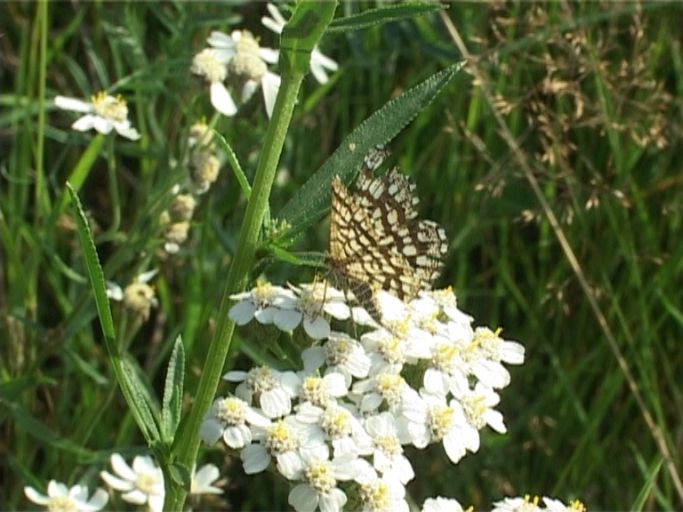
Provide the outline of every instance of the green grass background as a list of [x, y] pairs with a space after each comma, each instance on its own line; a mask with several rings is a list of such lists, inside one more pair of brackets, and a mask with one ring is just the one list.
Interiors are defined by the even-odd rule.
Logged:
[[[582, 499], [590, 509], [683, 509], [670, 473], [683, 471], [683, 361], [682, 102], [681, 7], [673, 3], [450, 4], [446, 13], [474, 55], [510, 131], [527, 160], [591, 288], [582, 288], [518, 161], [501, 134], [490, 105], [470, 73], [463, 72], [390, 146], [393, 161], [416, 180], [422, 215], [444, 225], [452, 244], [440, 285], [454, 285], [462, 310], [527, 347], [527, 363], [512, 369], [512, 384], [501, 394], [508, 435], [485, 434], [480, 451], [453, 467], [440, 449], [415, 454], [417, 478], [408, 488], [416, 502], [440, 493], [482, 510], [505, 495], [537, 494]], [[142, 142], [108, 138], [80, 195], [96, 229], [97, 246], [107, 277], [125, 285], [148, 264], [161, 268], [155, 284], [161, 305], [133, 337], [130, 348], [157, 393], [162, 389], [165, 364], [175, 336], [182, 332], [188, 355], [187, 391], [194, 390], [246, 202], [227, 163], [216, 186], [200, 201], [190, 240], [179, 257], [160, 262], [154, 258], [156, 217], [171, 185], [183, 174], [188, 126], [211, 113], [206, 85], [189, 73], [190, 61], [212, 29], [249, 28], [269, 47], [277, 40], [259, 24], [265, 5], [191, 2], [49, 3], [47, 60], [41, 64], [39, 4], [3, 2], [0, 10], [0, 394], [0, 508], [26, 508], [23, 485], [44, 485], [51, 478], [73, 484], [83, 477], [93, 485], [112, 451], [136, 454], [145, 448], [111, 376], [70, 212], [58, 219], [54, 213], [66, 180], [93, 136], [68, 129], [74, 117], [39, 101], [59, 94], [85, 98], [102, 88], [125, 95]], [[353, 128], [390, 98], [462, 57], [438, 13], [323, 39], [323, 50], [340, 63], [340, 70], [325, 87], [307, 78], [286, 144], [270, 204], [275, 213]], [[245, 478], [238, 461], [214, 449], [205, 458], [222, 466], [227, 480], [224, 502], [203, 502], [202, 507], [286, 509], [287, 487], [268, 475]], [[267, 123], [260, 101], [252, 100], [233, 118], [220, 118], [217, 125], [251, 178]], [[274, 359], [286, 342], [273, 330], [240, 329], [232, 365]], [[588, 299], [592, 294], [675, 463], [667, 465]], [[256, 269], [280, 284], [311, 279], [312, 271], [269, 258]], [[324, 222], [296, 242], [295, 251], [325, 251], [329, 226]], [[337, 17], [372, 8], [371, 3], [341, 3]]]

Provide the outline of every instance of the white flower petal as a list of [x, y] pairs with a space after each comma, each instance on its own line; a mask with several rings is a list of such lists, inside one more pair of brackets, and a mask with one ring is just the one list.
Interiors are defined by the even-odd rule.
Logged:
[[305, 316], [303, 324], [305, 332], [313, 339], [321, 339], [329, 337], [331, 331], [329, 323], [323, 316], [318, 316], [312, 319]]
[[210, 95], [212, 104], [217, 111], [227, 116], [233, 116], [237, 113], [237, 108], [230, 94], [225, 86], [222, 82], [212, 82], [210, 86]]
[[270, 64], [274, 64], [277, 63], [279, 56], [279, 51], [268, 48], [259, 48], [258, 53], [262, 60]]
[[347, 501], [347, 497], [344, 492], [337, 488], [333, 488], [329, 493], [320, 495], [319, 501], [320, 511], [323, 512], [337, 512], [342, 510]]
[[140, 490], [135, 489], [135, 490], [129, 492], [122, 495], [122, 499], [127, 502], [141, 505], [146, 503], [148, 500], [148, 495]]
[[235, 41], [229, 35], [224, 33], [220, 31], [212, 31], [207, 41], [208, 44], [213, 47], [222, 49], [231, 48], [235, 48]]
[[55, 105], [60, 109], [84, 113], [88, 113], [93, 111], [93, 107], [90, 102], [86, 102], [76, 98], [60, 96], [56, 96], [54, 100]]
[[266, 449], [261, 444], [255, 444], [253, 445], [248, 445], [241, 451], [240, 456], [243, 463], [243, 469], [246, 474], [255, 474], [264, 471], [270, 463], [271, 458]]
[[121, 455], [117, 453], [111, 455], [110, 461], [113, 471], [119, 476], [129, 481], [134, 481], [138, 476], [134, 470], [134, 469], [129, 466]]
[[295, 310], [278, 310], [275, 314], [273, 318], [273, 323], [281, 330], [287, 332], [291, 331], [298, 326], [302, 319], [304, 315], [300, 312]]
[[299, 484], [290, 491], [288, 498], [288, 503], [298, 512], [313, 512], [317, 507], [319, 498], [317, 493], [312, 488], [306, 484]]
[[27, 486], [24, 488], [24, 492], [27, 498], [34, 503], [41, 505], [47, 505], [50, 499], [48, 496], [43, 495], [37, 491], [33, 487]]
[[212, 445], [216, 443], [223, 433], [224, 429], [222, 423], [215, 418], [206, 418], [202, 423], [200, 429], [200, 436], [203, 441], [208, 444]]
[[234, 321], [238, 325], [245, 325], [253, 319], [256, 308], [252, 302], [246, 301], [241, 301], [231, 307], [229, 311], [229, 318]]
[[94, 511], [101, 510], [107, 503], [109, 499], [109, 495], [104, 489], [98, 488], [91, 498], [88, 502], [88, 511]]
[[261, 85], [262, 87], [264, 100], [268, 117], [270, 118], [272, 114], [281, 82], [281, 78], [277, 75], [271, 72], [267, 71], [263, 76], [261, 80]]
[[[78, 131], [89, 131], [95, 127], [95, 121], [97, 118], [95, 115], [88, 114], [81, 117], [74, 122], [70, 127]], [[110, 128], [111, 131], [111, 125]]]
[[139, 133], [136, 129], [131, 127], [129, 122], [124, 123], [118, 123], [114, 124], [114, 128], [118, 134], [130, 140], [136, 140], [140, 139], [141, 135]]

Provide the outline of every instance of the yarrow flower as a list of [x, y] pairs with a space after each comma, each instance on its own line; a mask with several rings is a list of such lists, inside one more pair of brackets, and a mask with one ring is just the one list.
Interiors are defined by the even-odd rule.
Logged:
[[47, 495], [43, 495], [30, 486], [24, 487], [24, 492], [27, 498], [34, 503], [44, 506], [47, 510], [55, 512], [70, 512], [74, 511], [93, 512], [101, 510], [108, 503], [109, 496], [105, 490], [98, 488], [90, 498], [88, 497], [89, 493], [87, 486], [83, 485], [76, 485], [70, 488], [64, 484], [50, 479], [47, 489]]
[[543, 496], [542, 500], [544, 507], [540, 504], [542, 499], [537, 496], [532, 497], [528, 496], [522, 497], [508, 497], [500, 501], [495, 503], [492, 512], [538, 512], [542, 511], [555, 512], [586, 512], [586, 507], [580, 500], [573, 500], [568, 506], [559, 500]]
[[229, 311], [229, 317], [238, 325], [244, 325], [254, 319], [263, 324], [268, 324], [272, 323], [275, 315], [283, 304], [295, 301], [295, 296], [292, 291], [278, 286], [274, 286], [266, 282], [259, 282], [255, 288], [250, 291], [229, 296], [231, 299], [238, 301]]
[[244, 81], [242, 92], [242, 101], [246, 102], [260, 85], [268, 117], [272, 115], [275, 101], [281, 81], [278, 75], [268, 70], [268, 64], [277, 63], [278, 55], [275, 50], [261, 47], [252, 34], [245, 30], [241, 31], [236, 30], [229, 35], [219, 31], [212, 32], [207, 40], [220, 61], [227, 64], [228, 73]]
[[349, 307], [344, 303], [344, 294], [340, 291], [328, 286], [324, 283], [314, 283], [310, 285], [305, 284], [300, 287], [291, 286], [295, 293], [295, 297], [288, 300], [283, 298], [273, 318], [274, 324], [283, 331], [291, 331], [303, 321], [304, 330], [312, 339], [321, 339], [330, 336], [330, 325], [328, 320], [323, 316], [323, 312], [339, 320], [347, 320], [351, 314]]
[[[494, 409], [500, 398], [494, 390], [507, 384], [510, 378], [503, 364], [519, 364], [525, 359], [522, 345], [501, 339], [498, 331], [472, 327], [472, 318], [458, 310], [452, 290], [422, 293], [407, 304], [388, 294], [377, 294], [382, 323], [354, 324], [354, 332], [360, 328], [360, 341], [341, 331], [332, 330], [330, 317], [340, 322], [357, 318], [347, 302], [348, 296], [322, 283], [303, 284], [286, 289], [261, 282], [255, 289], [233, 296], [238, 302], [230, 309], [230, 317], [241, 326], [254, 319], [289, 332], [298, 328], [314, 342], [302, 352], [303, 370], [296, 374], [263, 367], [226, 373], [225, 379], [238, 384], [229, 407], [214, 405], [203, 429], [205, 440], [212, 443], [231, 428], [229, 447], [239, 448], [245, 473], [252, 474], [266, 470], [274, 460], [277, 471], [288, 480], [298, 482], [289, 494], [289, 502], [297, 511], [340, 510], [348, 501], [340, 482], [355, 480], [358, 492], [354, 506], [367, 511], [407, 510], [404, 486], [416, 476], [403, 448], [409, 444], [421, 449], [440, 442], [454, 465], [468, 452], [477, 452], [480, 444], [479, 430], [488, 426], [501, 433], [506, 431], [502, 415]], [[426, 512], [462, 511], [458, 501], [441, 498], [425, 501]], [[258, 411], [259, 406], [268, 424], [247, 421], [246, 406]]]
[[316, 449], [301, 452], [301, 465], [295, 468], [287, 477], [291, 480], [302, 481], [290, 491], [288, 502], [298, 511], [314, 511], [318, 506], [322, 510], [332, 512], [341, 510], [348, 498], [344, 492], [337, 487], [338, 482], [354, 480], [364, 473], [364, 461], [349, 453], [329, 460], [329, 450], [327, 445], [319, 445]]
[[272, 422], [259, 410], [251, 407], [247, 402], [236, 397], [227, 397], [215, 400], [211, 409], [201, 426], [200, 435], [206, 443], [213, 444], [222, 436], [227, 446], [234, 449], [240, 449], [251, 442], [252, 436], [250, 425], [266, 427]]
[[192, 64], [191, 72], [204, 78], [210, 85], [210, 95], [211, 103], [217, 111], [227, 116], [232, 116], [236, 114], [237, 108], [229, 92], [223, 83], [226, 78], [228, 73], [227, 66], [228, 61], [224, 55], [211, 48], [206, 48], [194, 56]]
[[140, 138], [140, 134], [132, 127], [130, 122], [127, 118], [128, 114], [128, 108], [124, 99], [120, 96], [112, 96], [103, 91], [94, 94], [89, 102], [70, 97], [56, 96], [54, 101], [56, 106], [64, 110], [68, 110], [85, 114], [72, 124], [72, 128], [78, 131], [87, 131], [93, 129], [102, 134], [107, 134], [114, 130], [120, 135], [131, 140], [136, 140]]
[[148, 505], [149, 509], [154, 512], [163, 510], [164, 496], [164, 486], [162, 470], [156, 465], [150, 456], [136, 456], [133, 461], [132, 467], [128, 465], [120, 454], [114, 453], [111, 457], [111, 465], [115, 475], [103, 470], [100, 474], [103, 480], [112, 488], [123, 493], [121, 498], [127, 502], [139, 505]]
[[439, 497], [426, 499], [420, 512], [463, 512], [463, 508], [457, 500], [448, 498], [441, 497]]
[[[316, 45], [313, 49], [311, 55], [310, 68], [313, 75], [320, 84], [324, 84], [328, 82], [329, 78], [327, 71], [335, 72], [338, 68], [338, 64], [333, 60], [323, 54]], [[261, 21], [264, 26], [277, 34], [281, 34], [286, 22], [286, 20], [276, 6], [269, 2], [266, 7], [271, 17], [266, 16], [262, 17]]]
[[231, 371], [225, 374], [223, 378], [228, 381], [240, 383], [235, 390], [236, 395], [250, 404], [255, 397], [265, 415], [270, 418], [277, 418], [288, 414], [291, 410], [291, 399], [296, 395], [301, 384], [299, 376], [292, 372], [281, 372], [264, 366], [255, 368], [248, 372], [240, 371]]
[[143, 273], [137, 276], [123, 289], [117, 284], [113, 282], [107, 282], [107, 296], [111, 299], [117, 301], [121, 301], [126, 308], [143, 320], [148, 320], [152, 306], [157, 306], [158, 302], [155, 295], [154, 289], [148, 284], [159, 271], [155, 269]]
[[[104, 471], [100, 472], [101, 478], [112, 488], [123, 493], [121, 497], [125, 502], [141, 505], [146, 505], [151, 512], [163, 511], [165, 489], [163, 473], [150, 456], [136, 456], [131, 467], [119, 453], [113, 453], [110, 460], [114, 474]], [[193, 470], [191, 481], [191, 494], [221, 494], [223, 490], [213, 485], [219, 476], [219, 470], [214, 464], [207, 464], [197, 470]]]

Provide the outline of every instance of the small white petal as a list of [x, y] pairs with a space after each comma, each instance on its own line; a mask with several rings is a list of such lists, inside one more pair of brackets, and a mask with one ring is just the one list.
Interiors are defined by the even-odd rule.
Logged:
[[130, 122], [124, 123], [118, 123], [114, 124], [114, 128], [118, 134], [130, 140], [138, 140], [141, 136], [138, 131], [134, 128], [130, 127]]
[[60, 109], [84, 113], [92, 112], [93, 108], [92, 104], [81, 100], [76, 98], [60, 96], [56, 96], [54, 100], [55, 105]]
[[287, 332], [291, 331], [298, 326], [302, 319], [304, 315], [300, 312], [295, 310], [278, 310], [273, 317], [273, 321], [276, 326], [281, 330]]
[[241, 452], [240, 456], [243, 463], [243, 468], [246, 474], [255, 474], [264, 471], [270, 463], [271, 458], [266, 449], [261, 444], [247, 445]]
[[320, 501], [319, 503], [321, 512], [337, 512], [342, 510], [347, 501], [347, 497], [344, 492], [337, 488], [333, 488], [329, 493], [320, 495]]
[[[95, 121], [97, 117], [93, 115], [87, 114], [76, 120], [70, 127], [78, 131], [89, 131], [95, 127]], [[110, 125], [110, 130], [112, 128]]]
[[237, 113], [237, 108], [230, 94], [225, 86], [222, 82], [212, 82], [210, 86], [210, 95], [212, 104], [217, 111], [227, 116], [233, 116]]
[[121, 455], [117, 453], [111, 455], [110, 461], [112, 468], [116, 474], [123, 478], [127, 480], [132, 481], [136, 480], [138, 476], [134, 469], [129, 466]]
[[27, 485], [24, 489], [25, 496], [34, 503], [41, 505], [46, 505], [49, 501], [49, 497], [41, 494], [33, 488]]
[[102, 509], [105, 506], [109, 499], [109, 495], [104, 489], [98, 488], [91, 498], [88, 503], [90, 510], [94, 511]]
[[321, 316], [311, 319], [305, 316], [303, 324], [305, 332], [313, 339], [320, 339], [327, 338], [331, 332], [329, 323], [326, 319]]
[[241, 100], [243, 103], [248, 101], [253, 95], [259, 85], [259, 83], [253, 80], [247, 80], [244, 85], [242, 91], [241, 96]]
[[223, 433], [224, 428], [222, 424], [217, 419], [213, 418], [208, 418], [202, 422], [200, 429], [200, 436], [203, 441], [208, 444], [212, 445], [216, 443]]
[[277, 75], [268, 71], [263, 76], [261, 82], [264, 100], [268, 117], [271, 118], [278, 93], [281, 81], [281, 78]]
[[127, 502], [141, 505], [146, 503], [148, 500], [148, 495], [140, 490], [135, 489], [135, 490], [122, 494], [122, 499]]
[[239, 326], [245, 325], [250, 322], [253, 317], [254, 319], [254, 312], [257, 310], [254, 304], [248, 301], [242, 301], [232, 306], [229, 312], [229, 318], [234, 321]]
[[279, 24], [274, 20], [265, 16], [261, 18], [261, 22], [265, 27], [274, 32], [280, 34], [282, 31], [283, 27], [284, 26]]
[[288, 498], [288, 503], [298, 512], [313, 512], [317, 507], [319, 498], [317, 493], [312, 488], [306, 484], [299, 484], [290, 491]]
[[234, 48], [235, 44], [234, 40], [229, 35], [224, 33], [220, 31], [212, 31], [207, 41], [208, 44], [216, 48]]
[[261, 59], [270, 64], [274, 64], [277, 63], [279, 56], [279, 51], [268, 48], [259, 48], [258, 53]]

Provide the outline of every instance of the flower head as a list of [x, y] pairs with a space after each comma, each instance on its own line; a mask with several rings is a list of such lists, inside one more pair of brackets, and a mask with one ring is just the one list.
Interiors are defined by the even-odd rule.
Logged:
[[277, 52], [268, 48], [262, 48], [250, 32], [235, 30], [230, 35], [217, 31], [212, 32], [207, 41], [222, 62], [226, 63], [229, 73], [243, 80], [242, 101], [247, 101], [259, 86], [262, 90], [267, 113], [271, 117], [281, 80], [279, 76], [269, 71], [267, 65], [277, 63]]
[[102, 91], [92, 96], [89, 102], [75, 98], [60, 96], [55, 97], [55, 105], [61, 109], [79, 112], [85, 114], [73, 123], [72, 128], [78, 131], [87, 131], [93, 129], [102, 134], [107, 134], [114, 130], [120, 135], [131, 140], [136, 140], [140, 138], [140, 134], [132, 127], [130, 122], [127, 118], [128, 114], [128, 108], [124, 99], [120, 96], [111, 96]]
[[147, 283], [151, 281], [157, 273], [159, 271], [155, 269], [138, 275], [123, 290], [118, 284], [111, 282], [107, 282], [107, 296], [111, 299], [117, 301], [122, 301], [124, 306], [133, 313], [143, 320], [148, 320], [152, 306], [156, 306], [158, 302], [155, 295], [154, 289]]
[[109, 496], [105, 490], [98, 488], [95, 492], [92, 497], [88, 498], [88, 488], [84, 485], [76, 485], [70, 488], [63, 484], [54, 480], [49, 480], [47, 491], [47, 496], [40, 493], [32, 487], [28, 486], [24, 488], [24, 492], [28, 499], [34, 503], [45, 506], [48, 511], [55, 512], [93, 512], [101, 510], [108, 503]]
[[237, 108], [229, 92], [223, 83], [228, 73], [227, 66], [227, 62], [223, 56], [215, 50], [210, 48], [205, 48], [193, 58], [191, 69], [192, 73], [202, 77], [210, 84], [210, 95], [211, 103], [217, 111], [227, 116], [232, 116], [236, 114]]
[[245, 401], [236, 397], [226, 397], [215, 400], [211, 409], [201, 425], [200, 434], [203, 440], [209, 444], [213, 444], [222, 436], [225, 442], [230, 448], [239, 449], [251, 443], [252, 437], [250, 425], [265, 427], [271, 423], [269, 419], [257, 409], [253, 408]]
[[122, 499], [127, 502], [140, 505], [148, 505], [149, 509], [154, 512], [163, 510], [164, 496], [164, 484], [162, 471], [149, 456], [135, 456], [132, 467], [128, 465], [120, 454], [114, 453], [111, 457], [111, 464], [115, 475], [103, 470], [100, 474], [103, 480], [113, 489], [123, 492]]

